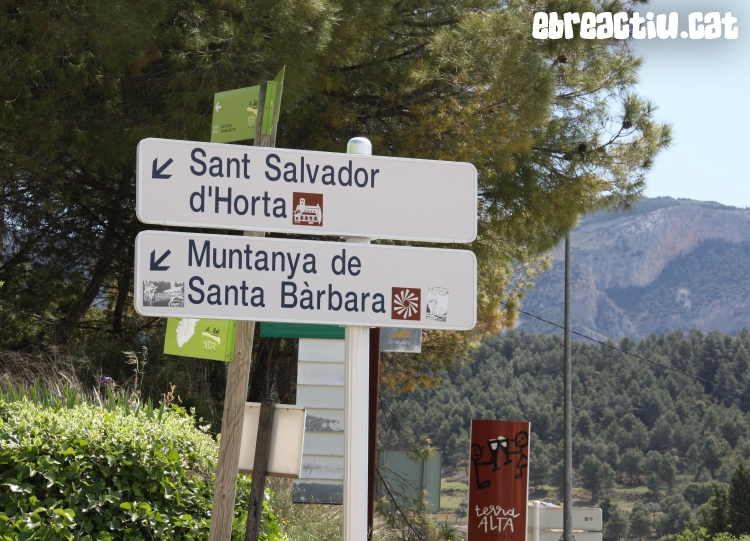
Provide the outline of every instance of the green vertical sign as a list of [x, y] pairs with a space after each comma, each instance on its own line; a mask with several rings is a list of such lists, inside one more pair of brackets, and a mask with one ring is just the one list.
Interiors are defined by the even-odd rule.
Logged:
[[211, 142], [229, 142], [254, 139], [259, 103], [259, 86], [251, 87], [216, 93], [214, 100], [211, 138]]
[[283, 86], [285, 71], [285, 65], [273, 81], [267, 82], [262, 129], [263, 135], [272, 135], [273, 128], [277, 124], [280, 112], [280, 107], [282, 96]]
[[274, 79], [266, 82], [266, 93], [264, 103], [260, 105], [260, 86], [256, 86], [216, 93], [214, 99], [211, 135], [210, 142], [231, 142], [254, 139], [259, 108], [263, 107], [263, 119], [261, 130], [264, 135], [271, 135], [279, 116], [285, 70], [285, 66]]
[[236, 328], [236, 321], [223, 320], [180, 318], [168, 318], [165, 340], [164, 353], [175, 355], [231, 362], [233, 357], [234, 351]]

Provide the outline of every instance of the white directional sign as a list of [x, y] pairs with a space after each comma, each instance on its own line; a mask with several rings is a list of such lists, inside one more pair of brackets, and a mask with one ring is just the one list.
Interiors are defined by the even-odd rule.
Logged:
[[[572, 511], [572, 530], [597, 531], [601, 531], [603, 527], [602, 512], [601, 508], [592, 508], [574, 507]], [[563, 529], [563, 508], [540, 508], [540, 515], [541, 520], [540, 529]], [[534, 514], [530, 512], [528, 528], [533, 528], [535, 524]]]
[[469, 330], [476, 324], [476, 259], [472, 251], [277, 239], [268, 238], [147, 231], [139, 234], [136, 240], [135, 285], [136, 310], [144, 316], [226, 319], [364, 326]]
[[152, 224], [326, 235], [459, 243], [467, 243], [475, 240], [477, 229], [477, 175], [475, 167], [468, 163], [406, 159], [354, 154], [343, 154], [145, 138], [138, 144], [137, 163], [137, 216], [143, 222]]

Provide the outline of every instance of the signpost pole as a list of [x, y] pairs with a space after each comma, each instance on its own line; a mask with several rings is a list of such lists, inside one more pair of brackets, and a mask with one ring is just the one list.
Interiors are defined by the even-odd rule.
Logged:
[[572, 490], [573, 486], [572, 463], [572, 378], [571, 345], [570, 292], [570, 232], [565, 236], [565, 264], [564, 309], [564, 485], [563, 503], [564, 510], [563, 533], [563, 541], [573, 541], [572, 526]]
[[368, 478], [368, 541], [372, 540], [372, 530], [374, 523], [374, 509], [376, 490], [377, 433], [378, 404], [379, 396], [380, 361], [380, 327], [370, 328], [369, 377], [369, 429], [368, 440], [369, 450], [368, 459], [369, 463]]
[[[227, 374], [227, 382], [225, 394], [225, 404], [222, 419], [222, 428], [210, 530], [209, 541], [230, 541], [238, 475], [244, 411], [249, 380], [255, 325], [254, 321], [240, 320], [237, 324], [234, 357]], [[262, 130], [266, 89], [267, 84], [264, 80], [260, 87], [259, 103], [254, 146], [275, 146], [275, 129], [271, 135], [264, 135]], [[244, 231], [245, 236], [264, 237], [264, 232]]]
[[262, 506], [264, 499], [264, 493], [271, 439], [274, 410], [274, 399], [264, 398], [261, 402], [261, 408], [260, 412], [252, 474], [251, 503], [248, 513], [245, 537], [245, 541], [258, 541], [262, 514]]
[[209, 537], [209, 541], [229, 541], [231, 537], [239, 464], [242, 430], [249, 377], [255, 323], [251, 321], [238, 321], [234, 357], [228, 371], [219, 454]]
[[[343, 540], [348, 541], [366, 541], [368, 533], [368, 455], [369, 363], [369, 327], [345, 326], [345, 419], [344, 426], [345, 436], [344, 459], [343, 515]], [[358, 137], [350, 140], [347, 145], [347, 153], [372, 155], [372, 147], [370, 141], [364, 138]], [[371, 239], [356, 237], [345, 237], [346, 242], [369, 244]]]

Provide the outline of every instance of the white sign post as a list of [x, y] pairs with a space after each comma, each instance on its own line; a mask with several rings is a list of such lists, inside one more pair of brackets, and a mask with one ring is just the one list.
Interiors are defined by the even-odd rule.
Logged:
[[[533, 513], [529, 514], [529, 520], [527, 536], [527, 541], [559, 541], [563, 539], [563, 519], [564, 509], [560, 507], [542, 507], [542, 503], [538, 501], [533, 501]], [[602, 541], [602, 531], [603, 527], [602, 510], [598, 508], [580, 508], [572, 507], [572, 523], [573, 537], [578, 541]]]
[[404, 247], [172, 232], [144, 231], [136, 238], [135, 305], [137, 312], [145, 316], [219, 319], [389, 327], [466, 330], [473, 328], [476, 321], [476, 259], [472, 251], [409, 247]]
[[[477, 235], [477, 171], [468, 163], [404, 159], [371, 156], [371, 143], [362, 137], [350, 140], [345, 154], [145, 138], [138, 144], [136, 213], [141, 222], [163, 225], [243, 230], [248, 235], [274, 232], [345, 237], [344, 243], [152, 231], [141, 232], [136, 239], [135, 302], [137, 313], [148, 316], [345, 325], [345, 351], [344, 540], [349, 541], [367, 540], [369, 326], [423, 329], [470, 330], [476, 325], [476, 258], [471, 251], [376, 245], [368, 245], [371, 238], [453, 243], [471, 243]], [[215, 526], [212, 520], [212, 539], [225, 536], [226, 525]]]
[[357, 154], [345, 154], [145, 138], [138, 144], [137, 167], [137, 216], [144, 223], [164, 225], [406, 240], [433, 242], [467, 243], [475, 240], [477, 229], [477, 172], [470, 163], [406, 159]]
[[[367, 541], [368, 509], [369, 454], [368, 450], [369, 422], [369, 326], [345, 326], [345, 393], [344, 428], [345, 434], [343, 504], [343, 538], [348, 541]], [[364, 155], [372, 155], [372, 144], [366, 138], [352, 138], [347, 145], [347, 154]], [[369, 239], [365, 238], [350, 237], [346, 239], [349, 243], [369, 244]]]

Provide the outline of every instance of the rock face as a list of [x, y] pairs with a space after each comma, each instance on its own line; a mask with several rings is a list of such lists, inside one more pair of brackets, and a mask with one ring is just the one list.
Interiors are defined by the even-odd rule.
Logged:
[[[652, 332], [668, 332], [677, 328], [709, 331], [715, 329], [731, 333], [750, 326], [750, 211], [712, 203], [666, 198], [644, 199], [630, 212], [620, 214], [598, 213], [583, 220], [571, 236], [572, 306], [574, 329], [599, 338], [642, 337]], [[536, 287], [526, 298], [523, 309], [562, 324], [563, 284], [563, 249], [561, 245], [553, 253], [553, 268], [539, 279]], [[536, 332], [549, 332], [555, 329], [525, 315], [518, 324]]]

